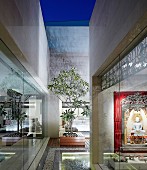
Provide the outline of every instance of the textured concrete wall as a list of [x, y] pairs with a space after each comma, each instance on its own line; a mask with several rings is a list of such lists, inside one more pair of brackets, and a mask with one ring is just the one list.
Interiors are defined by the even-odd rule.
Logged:
[[98, 155], [99, 155], [97, 160], [98, 160], [99, 163], [103, 163], [104, 161], [104, 153], [113, 153], [114, 151], [114, 96], [114, 91], [118, 91], [119, 89], [119, 85], [115, 85], [104, 91], [98, 94], [98, 113], [100, 121], [99, 120], [98, 127], [97, 135], [99, 136], [97, 141], [100, 147], [99, 146], [98, 153], [99, 151]]
[[82, 77], [85, 80], [89, 82], [89, 28], [87, 27], [77, 27], [79, 26], [74, 27], [52, 26], [47, 26], [46, 28], [49, 45], [50, 51], [50, 70], [51, 78], [53, 78], [58, 75], [61, 70], [64, 70], [69, 69], [72, 67], [76, 67], [78, 72]]
[[145, 0], [118, 0], [120, 1], [114, 0], [97, 0], [95, 6], [90, 22], [90, 76], [94, 75], [99, 68], [113, 51], [120, 42], [132, 28], [139, 19], [147, 10], [147, 1]]
[[60, 53], [61, 54], [55, 53], [51, 53], [50, 63], [51, 73], [50, 71], [51, 77], [52, 78], [53, 78], [57, 76], [60, 72], [62, 70], [68, 70], [73, 67], [74, 67], [78, 70], [75, 70], [80, 74], [83, 79], [89, 83], [89, 56], [87, 55], [83, 56], [85, 55], [72, 54]]

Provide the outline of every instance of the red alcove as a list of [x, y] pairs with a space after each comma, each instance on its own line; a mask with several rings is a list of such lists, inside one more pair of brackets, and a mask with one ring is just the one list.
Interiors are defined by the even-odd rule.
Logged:
[[122, 99], [123, 99], [130, 95], [133, 95], [138, 92], [142, 95], [147, 95], [147, 92], [145, 91], [126, 91], [122, 92], [114, 92], [114, 152], [119, 152], [120, 150], [121, 145], [122, 147], [122, 108], [121, 103]]

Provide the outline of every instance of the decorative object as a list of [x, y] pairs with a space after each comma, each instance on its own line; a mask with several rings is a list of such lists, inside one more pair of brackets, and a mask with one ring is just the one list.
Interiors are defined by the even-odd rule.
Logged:
[[79, 116], [75, 114], [75, 110], [82, 107], [83, 111], [81, 114], [84, 116], [88, 116], [90, 114], [90, 110], [89, 106], [86, 101], [82, 100], [82, 96], [83, 98], [87, 93], [89, 90], [89, 84], [81, 78], [81, 76], [77, 73], [75, 68], [71, 68], [70, 70], [66, 71], [65, 70], [61, 71], [59, 75], [55, 78], [52, 81], [48, 86], [48, 89], [52, 91], [60, 100], [68, 105], [68, 110], [67, 108], [64, 112], [63, 111], [61, 116], [69, 130], [67, 134], [69, 134], [70, 137], [72, 133], [73, 135], [73, 127], [72, 129], [73, 120], [77, 118]]
[[121, 103], [123, 108], [128, 109], [134, 109], [136, 111], [140, 111], [141, 108], [145, 108], [147, 104], [147, 95], [144, 95], [143, 93], [143, 95], [139, 92], [134, 93], [136, 94], [128, 95], [126, 98], [122, 99]]
[[145, 37], [136, 47], [125, 56], [124, 57], [124, 58], [119, 61], [103, 75], [102, 76], [102, 90], [106, 89], [118, 83], [134, 74], [135, 74], [146, 68], [147, 68], [147, 49], [146, 51], [147, 45], [147, 37]]

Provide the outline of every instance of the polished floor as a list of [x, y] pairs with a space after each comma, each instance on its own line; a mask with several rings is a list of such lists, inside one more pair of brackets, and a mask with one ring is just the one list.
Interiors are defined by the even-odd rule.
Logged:
[[[75, 147], [60, 147], [59, 142], [59, 138], [51, 138], [48, 142], [48, 138], [38, 139], [32, 139], [22, 138], [11, 146], [5, 146], [1, 139], [0, 140], [0, 170], [89, 170], [90, 164], [89, 151], [90, 141], [89, 143], [89, 138], [86, 138], [85, 147], [73, 146]], [[41, 161], [37, 160], [36, 161], [37, 156], [35, 156], [40, 154], [41, 152], [43, 155]], [[101, 165], [102, 169], [105, 170], [109, 170], [105, 166]], [[44, 149], [46, 150], [42, 150], [43, 146], [45, 146]]]
[[23, 169], [24, 170], [28, 170], [30, 167], [32, 163], [35, 160], [36, 156], [37, 155], [44, 144], [44, 143], [48, 141], [49, 140], [45, 138], [41, 139], [33, 139], [23, 138], [17, 141], [17, 142], [10, 146], [6, 146], [4, 142], [3, 143], [1, 138], [0, 141], [0, 170], [19, 170]]
[[[63, 169], [68, 170], [66, 166], [73, 165], [77, 165], [76, 169], [75, 167], [70, 170], [75, 169], [79, 170], [78, 169], [78, 167], [81, 169], [85, 169], [85, 170], [89, 169], [89, 139], [86, 139], [86, 146], [84, 147], [74, 146], [76, 147], [60, 147], [59, 142], [59, 138], [50, 139], [48, 143], [48, 138], [40, 139], [36, 139], [22, 138], [20, 139], [16, 142], [11, 145], [7, 146], [3, 139], [4, 134], [3, 133], [0, 137], [0, 170], [22, 170], [20, 169], [26, 170], [30, 169], [33, 164], [36, 164], [36, 167], [32, 170], [38, 169], [43, 170], [41, 169], [56, 170], [61, 170], [59, 169], [65, 170]], [[41, 163], [34, 161], [41, 149], [43, 156], [41, 162], [43, 162], [41, 167]], [[41, 148], [46, 142], [45, 146], [47, 146], [44, 152], [44, 149], [42, 152]], [[74, 161], [72, 156], [73, 154], [76, 158]], [[66, 160], [67, 157], [70, 157], [70, 159]], [[83, 163], [84, 160], [84, 165]]]

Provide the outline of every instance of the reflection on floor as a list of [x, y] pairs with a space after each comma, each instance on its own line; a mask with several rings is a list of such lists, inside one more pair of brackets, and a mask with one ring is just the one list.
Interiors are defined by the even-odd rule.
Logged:
[[49, 148], [48, 155], [47, 155], [43, 169], [44, 170], [87, 170], [91, 169], [89, 167], [89, 139], [86, 140], [86, 144], [87, 143], [85, 148], [81, 147], [60, 147], [59, 144], [59, 139], [50, 139], [49, 144]]
[[63, 170], [74, 169], [78, 170], [85, 169], [89, 169], [90, 165], [89, 158], [89, 153], [87, 152], [64, 152], [62, 153], [61, 168]]
[[[40, 147], [41, 149], [45, 142], [47, 145], [48, 140], [47, 138], [41, 139], [33, 139], [23, 138], [19, 140], [11, 146], [5, 146], [3, 143], [1, 137], [0, 139], [0, 169], [5, 170], [19, 170], [23, 168], [25, 170], [29, 168], [36, 157], [36, 156], [40, 151]], [[62, 162], [62, 153], [69, 152], [70, 152], [75, 155], [75, 152], [84, 152], [88, 158], [89, 156], [89, 139], [86, 139], [86, 147], [68, 147], [66, 148], [60, 147], [59, 143], [59, 139], [51, 139], [48, 144], [46, 151], [47, 158], [45, 163], [44, 168], [49, 170], [53, 169], [54, 170], [59, 170], [59, 168]], [[83, 169], [85, 168], [89, 169], [88, 166], [89, 165], [87, 160], [83, 159], [82, 154], [81, 154], [78, 159], [79, 160], [75, 159], [74, 162], [74, 166], [75, 164], [77, 165], [76, 169], [80, 166], [80, 170], [84, 160], [84, 165], [86, 160], [87, 164], [87, 167], [83, 167]], [[73, 157], [72, 159], [68, 159], [65, 164], [73, 164]], [[64, 169], [66, 168], [64, 165]], [[80, 159], [81, 156], [81, 161]]]
[[0, 152], [0, 162], [2, 162], [2, 161], [10, 159], [15, 153], [16, 152]]
[[32, 163], [34, 160], [36, 156], [40, 150], [40, 149], [46, 141], [49, 141], [46, 138], [42, 139], [32, 139], [22, 138], [16, 143], [11, 146], [4, 146], [2, 143], [2, 139], [0, 139], [0, 170], [20, 170], [23, 168], [24, 170], [29, 168]]
[[[68, 168], [70, 165], [70, 170], [89, 170], [89, 153], [86, 149], [82, 148], [49, 148], [49, 151], [44, 165], [43, 170], [60, 170], [62, 166], [62, 170], [69, 170]], [[64, 160], [63, 161], [62, 153], [66, 154], [65, 153], [67, 152], [71, 154], [69, 157], [67, 156], [66, 158], [68, 157], [68, 159]], [[85, 153], [86, 156], [84, 158], [82, 154], [80, 155], [79, 155], [81, 152]], [[76, 157], [72, 157], [71, 159], [71, 155], [73, 155], [76, 154]], [[77, 155], [78, 155], [78, 159], [76, 159]], [[73, 164], [74, 162], [74, 166]], [[82, 165], [82, 169], [81, 167]]]

